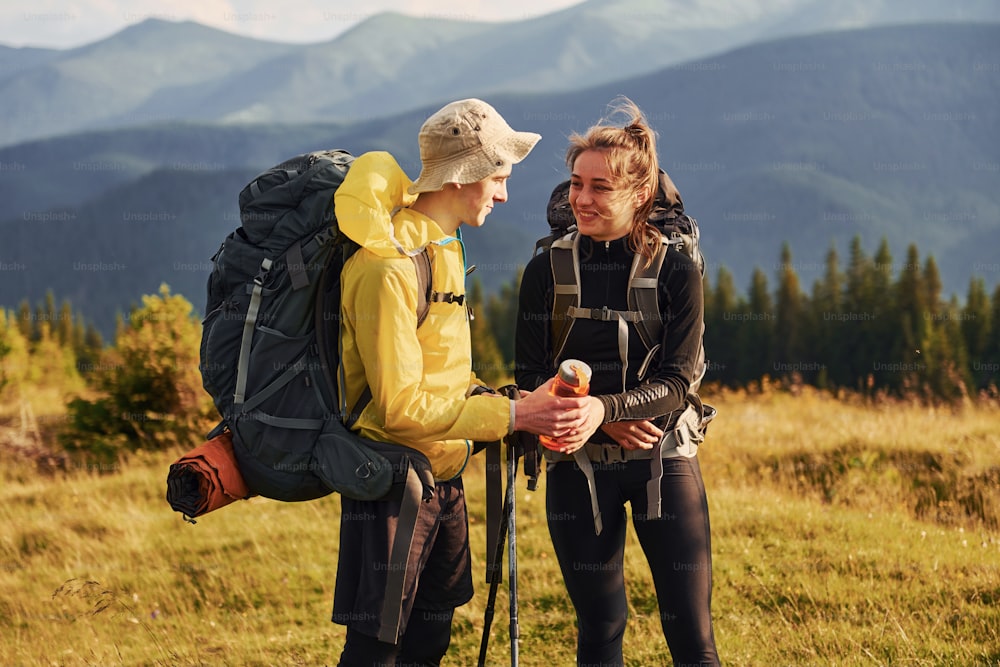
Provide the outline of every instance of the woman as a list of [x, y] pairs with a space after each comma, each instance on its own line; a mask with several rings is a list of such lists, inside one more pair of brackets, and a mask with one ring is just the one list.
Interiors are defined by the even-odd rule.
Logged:
[[[689, 402], [689, 390], [700, 379], [699, 357], [703, 324], [703, 293], [701, 271], [692, 259], [666, 244], [659, 230], [648, 222], [661, 181], [654, 133], [635, 104], [624, 98], [616, 109], [628, 119], [621, 127], [605, 121], [570, 139], [566, 162], [571, 171], [568, 198], [579, 232], [574, 252], [578, 262], [579, 310], [553, 314], [554, 282], [550, 250], [533, 258], [525, 269], [520, 294], [516, 344], [516, 380], [521, 389], [534, 389], [550, 378], [561, 360], [575, 358], [592, 366], [590, 418], [581, 430], [558, 439], [553, 448], [544, 450], [547, 460], [546, 500], [549, 532], [578, 621], [577, 660], [580, 665], [623, 665], [622, 643], [627, 615], [623, 562], [627, 518], [625, 504], [631, 504], [633, 524], [650, 568], [658, 600], [662, 629], [675, 664], [718, 665], [711, 618], [711, 559], [708, 509], [694, 443], [672, 432]], [[663, 332], [650, 357], [633, 321], [617, 314], [628, 313], [629, 274], [637, 254], [639, 266], [647, 267], [665, 253], [655, 281]], [[573, 321], [563, 341], [554, 342], [552, 323], [568, 317]], [[653, 456], [662, 460], [662, 474], [657, 485]], [[681, 203], [675, 191], [668, 196]]]

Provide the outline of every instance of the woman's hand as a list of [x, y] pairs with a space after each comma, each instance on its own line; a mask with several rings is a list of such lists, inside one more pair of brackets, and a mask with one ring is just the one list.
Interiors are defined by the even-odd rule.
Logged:
[[628, 450], [645, 449], [651, 449], [663, 435], [663, 431], [650, 421], [646, 420], [632, 420], [607, 423], [601, 427], [603, 431], [614, 439], [619, 445]]
[[557, 438], [552, 445], [548, 445], [550, 449], [566, 454], [572, 454], [583, 446], [603, 423], [605, 412], [603, 403], [595, 397], [586, 397], [589, 409], [586, 418], [581, 426]]

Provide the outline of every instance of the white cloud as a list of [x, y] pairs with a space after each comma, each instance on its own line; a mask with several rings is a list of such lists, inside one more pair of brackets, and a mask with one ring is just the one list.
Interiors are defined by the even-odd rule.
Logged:
[[549, 13], [576, 4], [582, 0], [396, 0], [336, 0], [325, 2], [279, 4], [269, 0], [173, 0], [167, 4], [159, 0], [32, 0], [30, 4], [5, 1], [0, 6], [0, 44], [11, 46], [38, 46], [60, 48], [79, 46], [105, 37], [127, 26], [152, 17], [170, 20], [192, 20], [227, 31], [268, 40], [302, 43], [328, 40], [355, 24], [379, 12], [394, 11], [417, 16], [474, 21], [512, 21]]

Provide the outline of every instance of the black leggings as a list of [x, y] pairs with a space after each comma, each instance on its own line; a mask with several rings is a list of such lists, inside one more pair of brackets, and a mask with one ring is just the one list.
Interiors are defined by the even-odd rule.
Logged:
[[661, 486], [662, 517], [646, 519], [646, 484], [650, 478], [650, 460], [594, 465], [596, 488], [603, 521], [602, 535], [596, 536], [586, 478], [573, 461], [549, 464], [546, 475], [546, 500], [549, 531], [569, 596], [576, 610], [578, 626], [577, 655], [578, 665], [623, 665], [622, 642], [628, 615], [623, 566], [627, 519], [625, 504], [632, 504], [633, 524], [651, 571], [657, 597], [662, 628], [675, 665], [719, 665], [711, 621], [711, 551], [709, 517], [704, 487], [696, 458], [666, 458]]
[[450, 644], [451, 624], [454, 610], [426, 610], [413, 608], [405, 632], [399, 644], [388, 644], [348, 627], [344, 649], [338, 663], [340, 667], [438, 667]]

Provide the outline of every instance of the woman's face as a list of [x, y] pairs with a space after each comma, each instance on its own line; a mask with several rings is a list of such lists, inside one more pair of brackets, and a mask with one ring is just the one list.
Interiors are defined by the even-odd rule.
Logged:
[[580, 154], [574, 162], [570, 179], [569, 202], [581, 233], [599, 241], [609, 241], [621, 238], [629, 234], [633, 223], [634, 213], [638, 204], [635, 197], [615, 189], [604, 152], [595, 150], [587, 150]]

